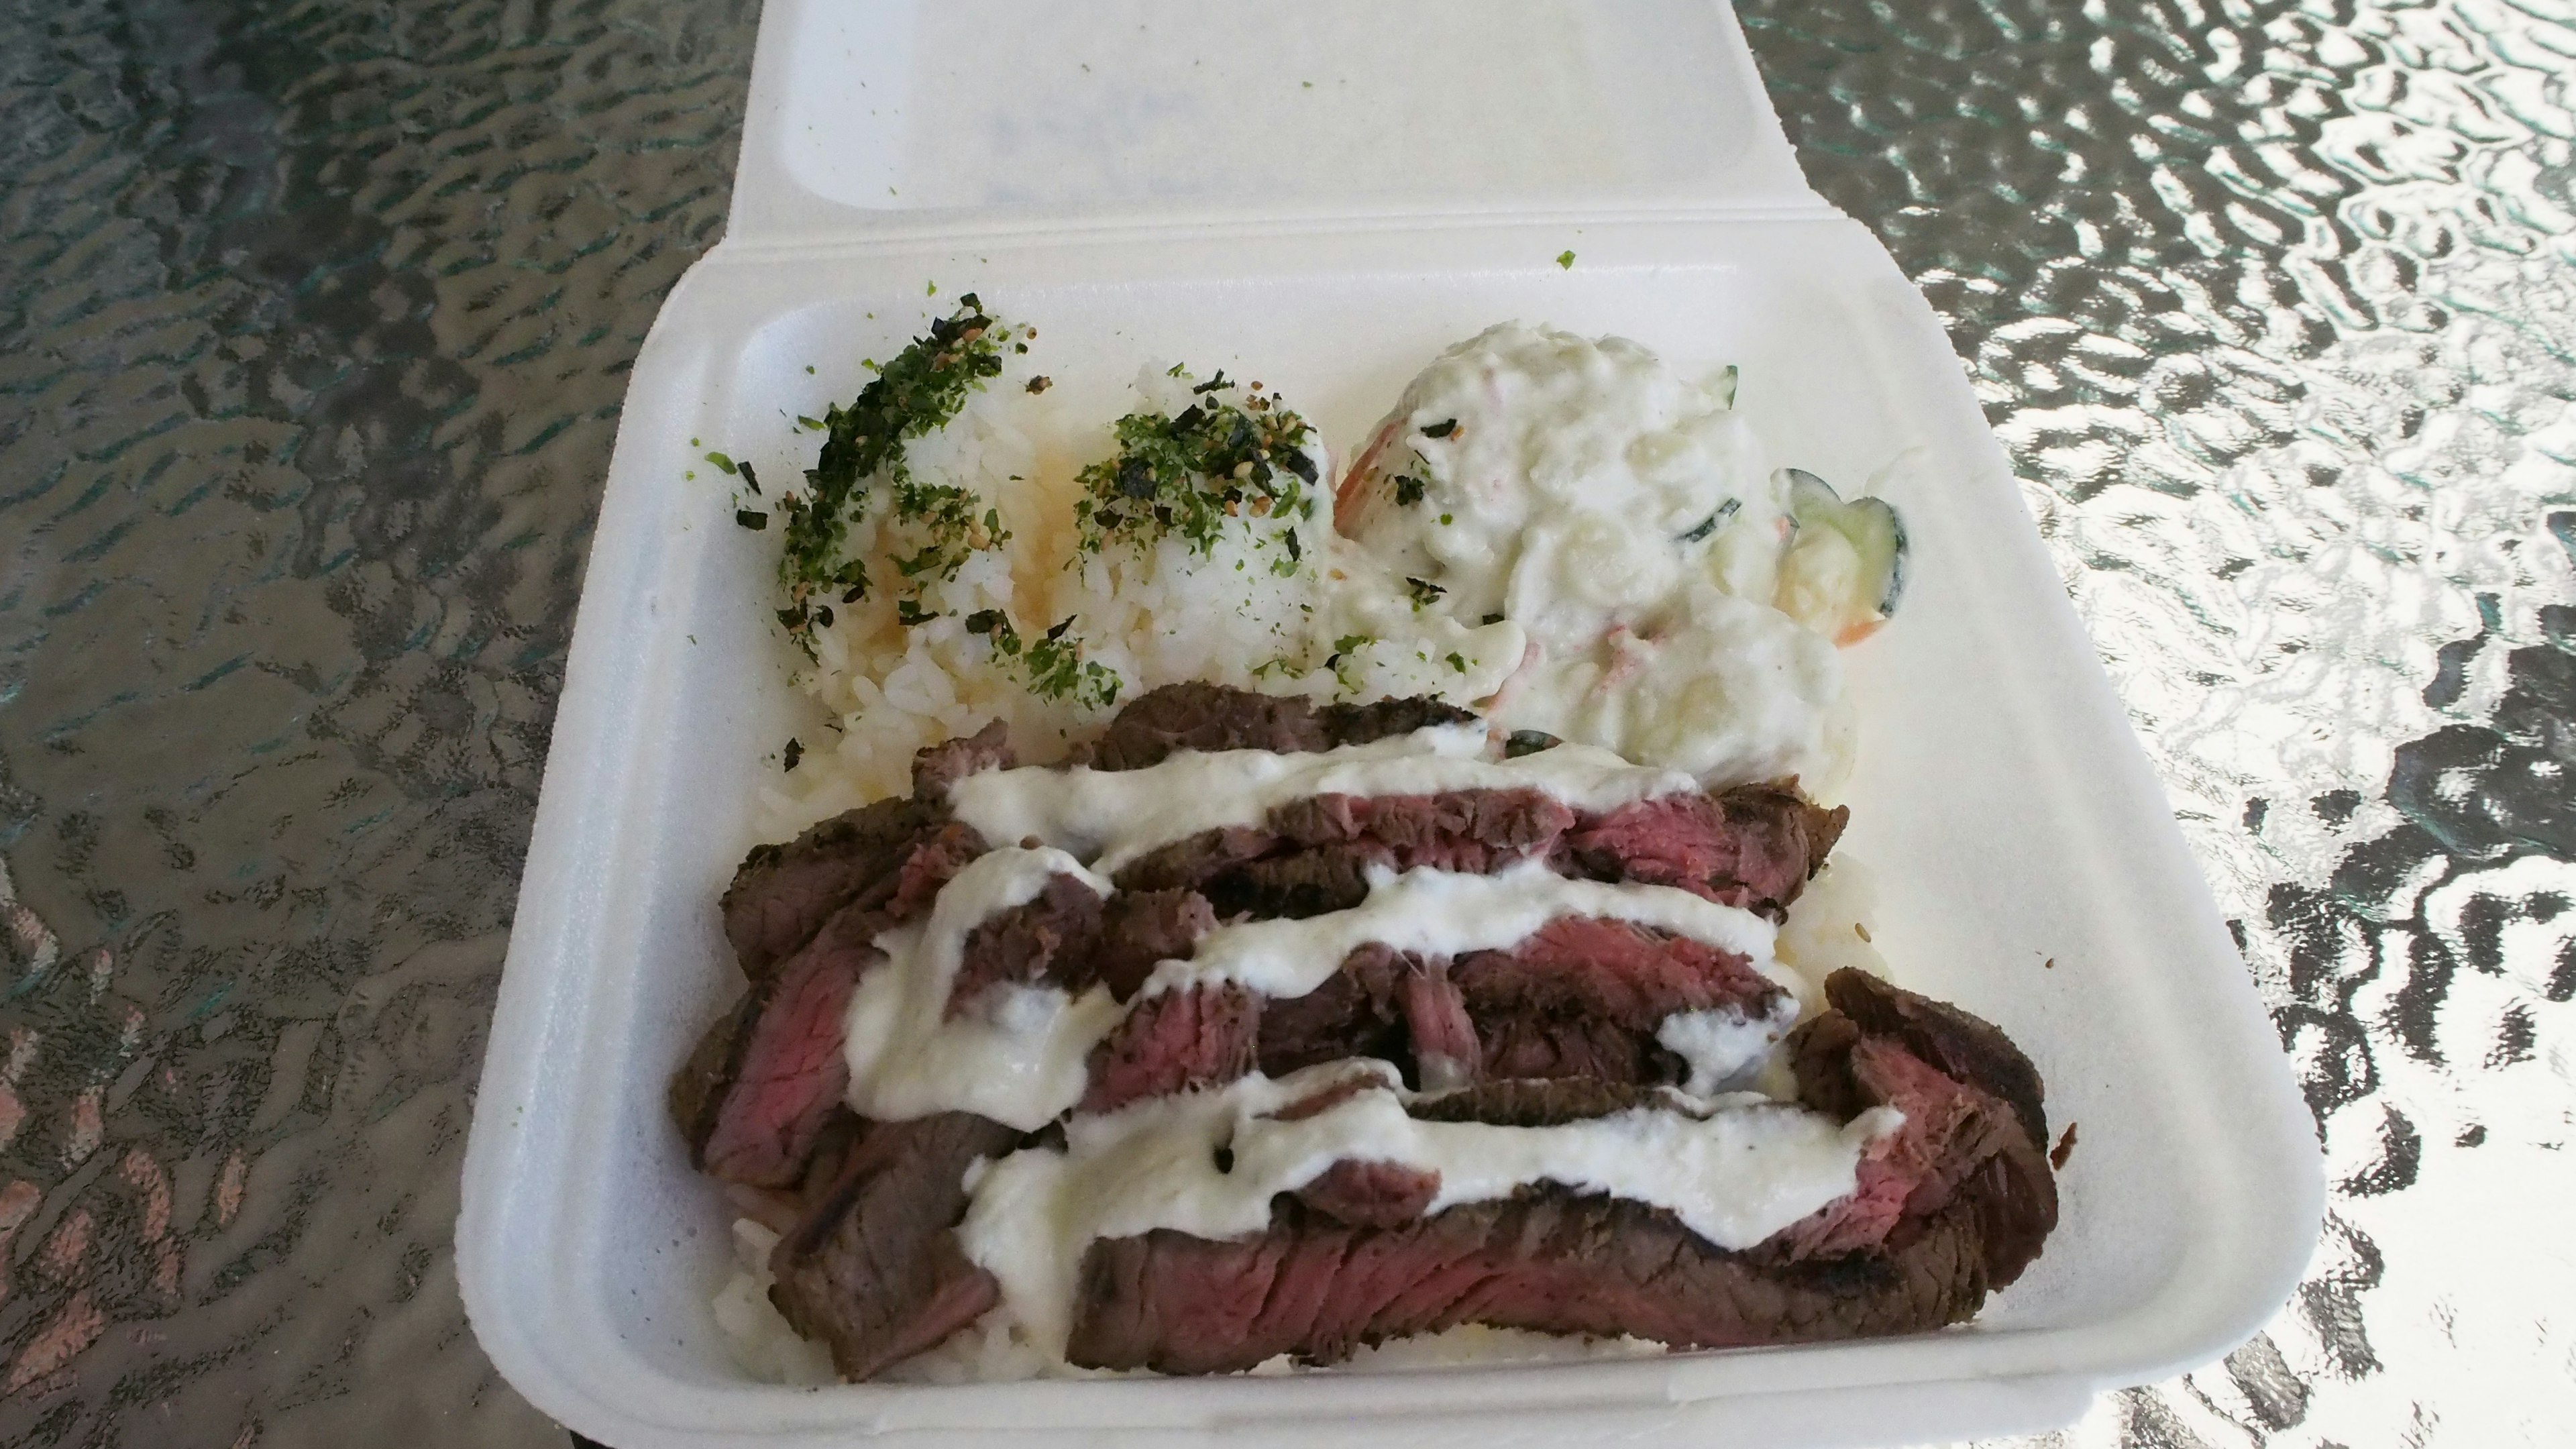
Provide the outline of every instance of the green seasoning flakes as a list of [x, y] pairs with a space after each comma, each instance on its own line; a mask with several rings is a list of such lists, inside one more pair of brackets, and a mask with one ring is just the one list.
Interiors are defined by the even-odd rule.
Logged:
[[1121, 687], [1120, 676], [1104, 665], [1082, 659], [1078, 640], [1071, 636], [1072, 616], [1059, 622], [1034, 641], [1024, 641], [1005, 613], [997, 609], [984, 609], [968, 615], [963, 622], [968, 632], [989, 637], [996, 655], [1017, 664], [1032, 692], [1047, 699], [1067, 699], [1101, 709], [1115, 703]]
[[779, 614], [788, 632], [811, 654], [810, 634], [818, 606], [835, 594], [846, 604], [865, 596], [871, 584], [864, 562], [845, 553], [849, 527], [866, 502], [869, 481], [881, 478], [888, 487], [895, 516], [920, 525], [927, 544], [911, 558], [896, 563], [905, 578], [952, 576], [974, 547], [990, 546], [973, 538], [979, 523], [970, 495], [955, 487], [914, 481], [904, 463], [903, 444], [942, 427], [959, 413], [971, 393], [1001, 371], [1000, 346], [1010, 339], [969, 293], [960, 298], [958, 309], [888, 361], [848, 407], [832, 406], [820, 422], [825, 438], [814, 466], [806, 470], [807, 493], [778, 499], [785, 521], [780, 576], [790, 602]]
[[[1132, 413], [1116, 423], [1117, 457], [1084, 469], [1077, 477], [1086, 495], [1076, 504], [1080, 548], [1094, 553], [1112, 540], [1131, 540], [1142, 545], [1177, 532], [1203, 557], [1210, 553], [1227, 519], [1241, 516], [1311, 518], [1317, 466], [1305, 447], [1313, 432], [1302, 417], [1280, 405], [1278, 396], [1248, 389], [1239, 402], [1227, 395], [1241, 390], [1221, 372], [1193, 389], [1194, 401], [1178, 414]], [[1284, 576], [1300, 567], [1304, 550], [1293, 525], [1276, 535], [1285, 554], [1272, 568]]]

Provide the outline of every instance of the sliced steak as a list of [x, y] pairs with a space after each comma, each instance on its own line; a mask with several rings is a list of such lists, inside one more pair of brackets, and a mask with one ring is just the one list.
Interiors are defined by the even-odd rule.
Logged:
[[1354, 907], [1364, 901], [1368, 892], [1367, 869], [1383, 860], [1382, 853], [1370, 846], [1356, 845], [1286, 851], [1243, 863], [1194, 884], [1223, 919], [1301, 919]]
[[[1392, 1061], [1418, 1089], [1443, 1090], [1482, 1078], [1590, 1077], [1623, 1084], [1679, 1083], [1689, 1076], [1689, 1064], [1656, 1040], [1662, 1021], [1676, 1013], [1732, 1008], [1755, 1020], [1772, 1016], [1786, 1003], [1786, 993], [1736, 955], [1650, 928], [1593, 918], [1560, 918], [1510, 950], [1471, 953], [1453, 962], [1422, 958], [1370, 944], [1351, 952], [1333, 975], [1301, 997], [1256, 998], [1234, 991], [1215, 1018], [1204, 1003], [1149, 1005], [1114, 1031], [1095, 1059], [1090, 1111], [1149, 1095], [1227, 1081], [1255, 1068], [1273, 1077], [1348, 1057]], [[1249, 1023], [1254, 1045], [1249, 1059], [1236, 1054], [1237, 1034]], [[1210, 1031], [1226, 1044], [1221, 1054], [1204, 1050]]]
[[1263, 1073], [1276, 1077], [1322, 1063], [1352, 1057], [1374, 1058], [1395, 1063], [1415, 1086], [1425, 1090], [1444, 1090], [1474, 1079], [1480, 1059], [1478, 1031], [1443, 961], [1394, 952], [1381, 944], [1352, 951], [1335, 974], [1303, 997], [1265, 999], [1260, 1003], [1257, 1063]]
[[1422, 1091], [1440, 1091], [1469, 1083], [1478, 1076], [1485, 1058], [1478, 1028], [1457, 982], [1447, 970], [1424, 969], [1408, 972], [1401, 981], [1399, 998], [1413, 1062], [1415, 1083]]
[[1122, 1001], [1132, 998], [1162, 961], [1190, 958], [1198, 940], [1216, 927], [1216, 916], [1207, 899], [1192, 890], [1122, 891], [1111, 896], [1104, 906], [1101, 930], [1090, 967], [1094, 978], [1108, 985], [1114, 996]]
[[2057, 1218], [2057, 1195], [2049, 1163], [2042, 1083], [2032, 1063], [1998, 1028], [1959, 1008], [1900, 988], [1849, 967], [1827, 977], [1828, 1012], [1801, 1027], [1788, 1043], [1802, 1101], [1840, 1116], [1881, 1104], [1897, 1107], [1907, 1118], [1899, 1132], [1874, 1144], [1860, 1165], [1860, 1191], [1782, 1236], [1819, 1252], [1867, 1241], [1901, 1246], [1924, 1217], [1952, 1201], [1965, 1202], [1976, 1213], [1993, 1286], [2009, 1285], [2035, 1257]]
[[1004, 983], [1027, 984], [1043, 980], [1077, 996], [1092, 984], [1095, 960], [1104, 922], [1104, 900], [1087, 882], [1067, 872], [1050, 876], [1036, 898], [988, 917], [966, 934], [945, 1013], [953, 1017], [980, 1006], [991, 989]]
[[1788, 993], [1753, 967], [1749, 958], [1654, 928], [1624, 921], [1586, 917], [1560, 917], [1509, 949], [1469, 953], [1450, 967], [1472, 1016], [1504, 1012], [1536, 1012], [1597, 1017], [1627, 1028], [1651, 1032], [1665, 1017], [1680, 1012], [1733, 1006], [1754, 1019], [1770, 1015]]
[[1122, 709], [1093, 743], [1074, 752], [1070, 762], [1110, 771], [1146, 768], [1184, 750], [1208, 752], [1247, 749], [1306, 754], [1408, 733], [1431, 725], [1467, 722], [1477, 718], [1470, 712], [1427, 698], [1387, 700], [1364, 705], [1338, 704], [1319, 709], [1306, 699], [1268, 696], [1240, 689], [1198, 682], [1166, 685], [1139, 696]]
[[1328, 736], [1308, 700], [1263, 695], [1238, 689], [1195, 681], [1162, 686], [1140, 695], [1120, 710], [1095, 741], [1073, 752], [1069, 762], [1111, 772], [1147, 768], [1178, 752], [1253, 749], [1305, 753], [1329, 748]]
[[1366, 872], [1372, 867], [1489, 873], [1534, 857], [1575, 878], [1668, 885], [1779, 920], [1838, 838], [1848, 811], [1817, 807], [1789, 787], [1757, 784], [1713, 795], [1681, 794], [1640, 802], [1601, 815], [1581, 817], [1534, 788], [1366, 798], [1329, 794], [1275, 807], [1261, 825], [1202, 831], [1144, 854], [1118, 872], [1121, 889], [1190, 888], [1206, 894], [1221, 917], [1300, 918], [1355, 906], [1367, 897]]
[[[1562, 1333], [1635, 1334], [1676, 1346], [1727, 1347], [1928, 1331], [1973, 1316], [1987, 1293], [2016, 1279], [2055, 1222], [2055, 1192], [2040, 1145], [2002, 1093], [2036, 1083], [2019, 1053], [1977, 1018], [1889, 986], [1837, 976], [1828, 989], [1862, 1007], [1867, 1020], [1836, 1009], [1801, 1031], [1794, 1044], [1807, 1105], [1843, 1116], [1879, 1104], [1899, 1108], [1907, 1122], [1863, 1157], [1860, 1191], [1744, 1252], [1717, 1249], [1653, 1207], [1539, 1184], [1510, 1198], [1420, 1215], [1438, 1189], [1385, 1164], [1343, 1161], [1300, 1192], [1276, 1198], [1266, 1232], [1220, 1243], [1166, 1230], [1092, 1243], [1084, 1259], [1069, 1358], [1086, 1366], [1196, 1373], [1242, 1370], [1284, 1352], [1317, 1364], [1339, 1360], [1361, 1344], [1470, 1323]], [[1582, 1081], [1489, 1083], [1412, 1104], [1423, 1119], [1545, 1126], [1670, 1099], [1613, 1083]], [[1960, 1068], [1938, 1067], [1913, 1051], [1915, 1038], [1959, 1049]]]
[[1418, 1218], [1438, 1195], [1441, 1180], [1438, 1172], [1382, 1161], [1343, 1160], [1334, 1164], [1295, 1194], [1308, 1207], [1341, 1223], [1366, 1227], [1395, 1227]]
[[1564, 873], [1592, 879], [1671, 885], [1719, 903], [1754, 910], [1778, 920], [1824, 862], [1848, 821], [1847, 807], [1820, 808], [1787, 783], [1740, 786], [1714, 795], [1676, 794], [1638, 802], [1580, 822], [1560, 840], [1554, 865]]
[[1331, 793], [1286, 803], [1271, 812], [1265, 824], [1287, 847], [1302, 848], [1364, 843], [1378, 847], [1398, 869], [1429, 867], [1465, 873], [1488, 873], [1547, 851], [1577, 818], [1566, 806], [1535, 788], [1366, 797]]
[[1828, 975], [1824, 990], [1830, 1007], [1853, 1021], [1865, 1035], [1892, 1038], [1922, 1060], [1958, 1080], [1974, 1084], [2009, 1104], [2033, 1144], [2049, 1142], [2043, 1086], [2036, 1068], [2000, 1028], [1960, 1008], [1902, 988], [1861, 970], [1846, 968]]
[[1121, 893], [1167, 890], [1198, 890], [1208, 882], [1278, 849], [1277, 836], [1260, 826], [1218, 828], [1197, 833], [1156, 848], [1131, 861], [1115, 873], [1114, 882]]
[[1360, 703], [1334, 703], [1319, 710], [1317, 714], [1332, 747], [1358, 745], [1412, 733], [1429, 727], [1476, 722], [1481, 718], [1473, 712], [1430, 697], [1415, 696]]
[[1787, 1007], [1787, 992], [1756, 971], [1745, 957], [1633, 923], [1593, 918], [1560, 918], [1509, 950], [1472, 953], [1453, 962], [1448, 972], [1475, 1032], [1482, 1075], [1498, 1078], [1592, 1077], [1615, 1082], [1679, 1082], [1689, 1075], [1686, 1065], [1656, 1039], [1662, 1021], [1678, 1013], [1730, 1008], [1755, 1021], [1771, 1017]]
[[1262, 1072], [1275, 1078], [1314, 1065], [1350, 1057], [1372, 1057], [1401, 1063], [1408, 1056], [1401, 990], [1406, 976], [1417, 968], [1404, 956], [1375, 944], [1352, 952], [1334, 974], [1303, 996], [1262, 999], [1258, 1004], [1257, 1061]]
[[1019, 1132], [972, 1114], [952, 1112], [906, 1122], [869, 1124], [845, 1158], [838, 1178], [819, 1198], [810, 1214], [773, 1249], [771, 1301], [800, 1335], [825, 1342], [842, 1377], [860, 1381], [935, 1345], [979, 1317], [999, 1300], [998, 1282], [966, 1258], [953, 1233], [968, 1203], [963, 1177], [975, 1159], [1001, 1156], [1020, 1142]]
[[720, 902], [726, 935], [747, 975], [756, 978], [805, 944], [826, 920], [847, 905], [883, 910], [896, 921], [924, 909], [941, 884], [987, 847], [971, 829], [946, 819], [945, 792], [952, 781], [982, 769], [1009, 767], [1012, 757], [1005, 727], [997, 720], [976, 735], [925, 748], [915, 756], [913, 797], [882, 800], [819, 823], [788, 843], [757, 846], [748, 853]]
[[891, 889], [880, 909], [887, 924], [899, 923], [925, 914], [931, 909], [940, 890], [967, 864], [987, 853], [989, 846], [973, 827], [954, 820], [941, 820], [915, 838], [905, 853]]
[[1078, 1110], [1104, 1113], [1142, 1099], [1235, 1080], [1252, 1070], [1261, 1010], [1261, 1000], [1235, 985], [1171, 990], [1142, 1000], [1094, 1051], [1089, 1064], [1089, 1086]]
[[917, 751], [912, 772], [916, 800], [944, 806], [949, 787], [961, 778], [987, 770], [1012, 768], [1016, 760], [1004, 722], [995, 719], [974, 735], [956, 738]]
[[818, 824], [787, 844], [757, 846], [745, 859], [720, 903], [726, 935], [746, 975], [756, 978], [805, 944], [833, 914], [849, 904], [879, 905], [893, 893], [895, 879], [917, 839], [935, 823], [935, 810], [912, 799], [890, 799], [856, 809]]
[[690, 1148], [692, 1165], [726, 1181], [764, 1187], [787, 1187], [798, 1183], [820, 1132], [846, 1092], [849, 1074], [843, 1052], [846, 1010], [861, 973], [884, 958], [872, 942], [882, 918], [873, 912], [845, 907], [800, 951], [751, 986], [735, 1009], [712, 1027], [670, 1085], [669, 1106]]
[[1289, 802], [1274, 809], [1259, 827], [1227, 827], [1195, 834], [1145, 854], [1118, 872], [1121, 888], [1191, 888], [1206, 894], [1220, 917], [1301, 918], [1357, 906], [1367, 895], [1366, 872], [1372, 866], [1401, 871], [1424, 867], [1485, 874], [1528, 858], [1545, 857], [1576, 817], [1561, 804], [1535, 790], [1479, 790], [1430, 795], [1363, 797], [1328, 795]]
[[1923, 1332], [1971, 1317], [1989, 1288], [1973, 1213], [1953, 1208], [1901, 1252], [1769, 1264], [1712, 1249], [1668, 1216], [1634, 1203], [1544, 1189], [1514, 1199], [1460, 1206], [1389, 1229], [1345, 1223], [1290, 1198], [1276, 1204], [1270, 1229], [1250, 1239], [1215, 1242], [1167, 1230], [1095, 1243], [1084, 1258], [1068, 1358], [1081, 1366], [1189, 1374], [1243, 1371], [1282, 1353], [1316, 1365], [1337, 1362], [1364, 1344], [1471, 1323], [1555, 1333], [1638, 1335], [1678, 1347], [1731, 1347]]

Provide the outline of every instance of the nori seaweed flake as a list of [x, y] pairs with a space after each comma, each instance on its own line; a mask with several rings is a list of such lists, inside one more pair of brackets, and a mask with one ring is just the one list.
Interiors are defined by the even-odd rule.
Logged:
[[779, 577], [792, 605], [780, 615], [790, 635], [811, 655], [809, 596], [821, 592], [866, 591], [868, 577], [861, 561], [844, 557], [850, 526], [867, 501], [869, 482], [881, 478], [891, 491], [897, 517], [925, 526], [939, 555], [907, 575], [935, 565], [943, 576], [951, 576], [970, 551], [965, 538], [974, 516], [971, 496], [954, 487], [917, 483], [904, 463], [904, 442], [934, 432], [956, 416], [972, 393], [1001, 371], [1000, 346], [1010, 337], [969, 293], [950, 316], [938, 320], [881, 368], [850, 404], [830, 406], [822, 420], [824, 437], [814, 465], [805, 470], [807, 492], [781, 496], [778, 507], [786, 516]]
[[[1219, 395], [1236, 387], [1220, 374], [1215, 382], [1193, 386], [1193, 401], [1173, 416], [1139, 411], [1121, 418], [1114, 427], [1118, 455], [1083, 469], [1077, 477], [1084, 494], [1076, 509], [1080, 547], [1094, 553], [1115, 539], [1146, 546], [1167, 533], [1179, 533], [1200, 556], [1208, 555], [1229, 518], [1271, 517], [1290, 509], [1303, 517], [1320, 472], [1307, 450], [1313, 429], [1273, 395], [1252, 396], [1240, 403]], [[1288, 552], [1290, 573], [1302, 560], [1302, 542], [1291, 532], [1279, 542]]]

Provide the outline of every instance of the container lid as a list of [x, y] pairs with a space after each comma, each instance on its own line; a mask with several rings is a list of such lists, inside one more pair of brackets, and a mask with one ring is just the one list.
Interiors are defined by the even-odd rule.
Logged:
[[1135, 0], [1045, 6], [1017, 0], [772, 0], [761, 22], [728, 237], [741, 244], [801, 246], [899, 236], [1000, 234], [1132, 224], [1247, 224], [1450, 215], [1831, 212], [1804, 183], [1726, 0], [1311, 0], [1295, 5]]

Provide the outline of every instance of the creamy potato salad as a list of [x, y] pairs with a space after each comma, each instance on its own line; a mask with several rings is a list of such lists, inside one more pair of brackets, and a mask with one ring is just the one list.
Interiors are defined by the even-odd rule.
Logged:
[[1447, 681], [1450, 695], [1492, 679], [1490, 713], [1500, 725], [1589, 743], [1716, 782], [1797, 776], [1828, 790], [1849, 766], [1851, 724], [1836, 645], [1863, 637], [1895, 607], [1905, 546], [1893, 509], [1874, 499], [1845, 502], [1812, 474], [1770, 468], [1734, 405], [1735, 370], [1687, 377], [1638, 344], [1507, 322], [1449, 349], [1415, 378], [1340, 482], [1336, 529], [1367, 562], [1348, 566], [1341, 611], [1381, 655], [1430, 655], [1417, 636], [1456, 642], [1478, 678]]

